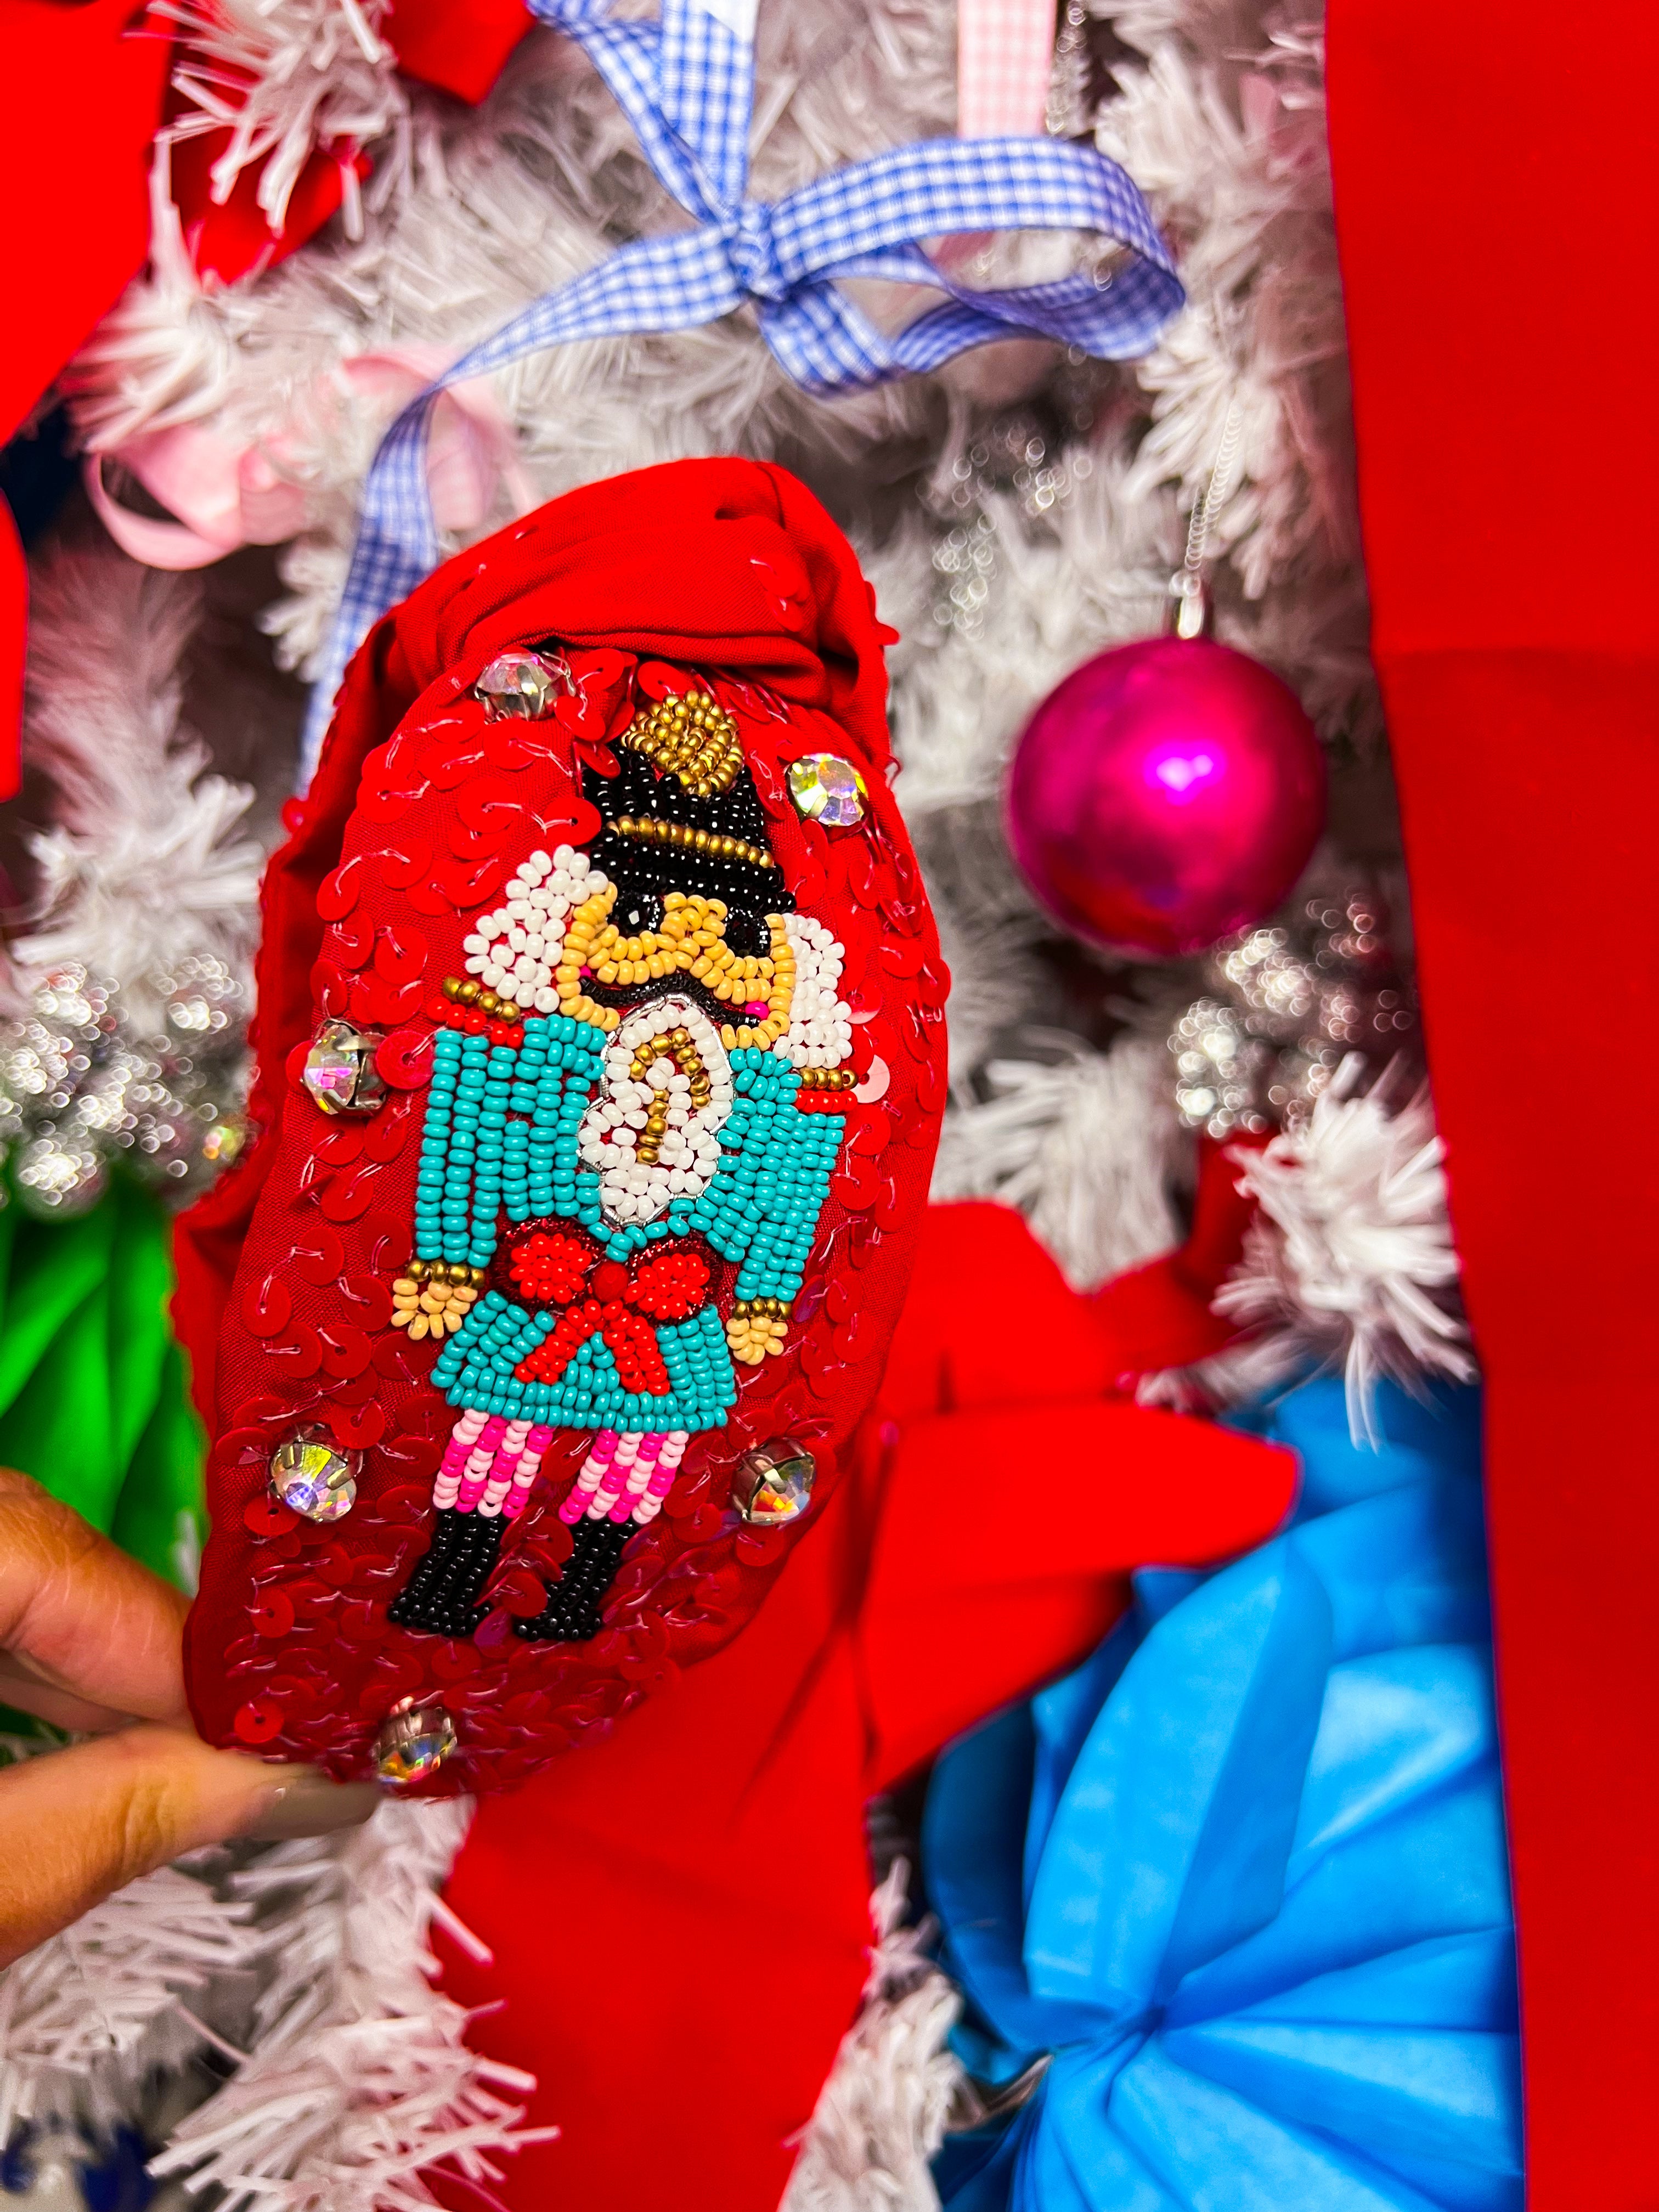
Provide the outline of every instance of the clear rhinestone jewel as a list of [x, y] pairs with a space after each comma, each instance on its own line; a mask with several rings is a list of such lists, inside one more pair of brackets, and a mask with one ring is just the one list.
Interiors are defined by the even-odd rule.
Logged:
[[561, 688], [560, 674], [555, 665], [538, 655], [523, 649], [503, 652], [489, 663], [474, 684], [475, 694], [484, 701], [490, 719], [511, 716], [531, 720], [545, 718], [551, 711]]
[[445, 1708], [434, 1705], [417, 1706], [407, 1698], [392, 1710], [376, 1735], [373, 1758], [378, 1778], [391, 1788], [406, 1788], [434, 1772], [458, 1747], [458, 1735], [453, 1723]]
[[329, 1114], [367, 1115], [376, 1111], [384, 1102], [386, 1087], [376, 1065], [375, 1055], [382, 1038], [375, 1032], [360, 1031], [349, 1023], [334, 1018], [321, 1024], [307, 1053], [301, 1078], [305, 1088], [322, 1110]]
[[809, 755], [789, 764], [787, 779], [792, 800], [800, 816], [832, 827], [851, 826], [864, 817], [868, 789], [856, 765], [838, 756], [825, 753]]
[[817, 1469], [811, 1449], [793, 1437], [783, 1437], [746, 1452], [738, 1462], [733, 1476], [732, 1503], [747, 1522], [769, 1526], [799, 1518], [810, 1504]]
[[358, 1455], [338, 1451], [325, 1431], [307, 1428], [285, 1441], [271, 1456], [268, 1471], [272, 1496], [295, 1513], [314, 1522], [330, 1522], [342, 1518], [352, 1510], [357, 1492]]

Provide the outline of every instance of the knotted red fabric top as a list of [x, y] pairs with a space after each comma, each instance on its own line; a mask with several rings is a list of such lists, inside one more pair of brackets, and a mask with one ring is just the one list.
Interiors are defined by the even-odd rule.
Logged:
[[576, 646], [604, 646], [743, 675], [793, 702], [824, 709], [858, 748], [866, 771], [884, 772], [889, 756], [883, 650], [897, 635], [876, 619], [873, 593], [844, 537], [810, 490], [777, 465], [728, 459], [690, 459], [590, 484], [549, 504], [436, 572], [372, 631], [347, 674], [337, 727], [366, 682], [386, 700], [409, 700], [441, 676], [541, 635]]

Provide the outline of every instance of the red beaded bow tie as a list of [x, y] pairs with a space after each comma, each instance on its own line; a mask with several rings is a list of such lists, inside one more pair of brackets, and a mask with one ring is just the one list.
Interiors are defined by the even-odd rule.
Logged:
[[514, 1370], [520, 1380], [555, 1383], [582, 1344], [599, 1333], [613, 1356], [624, 1389], [656, 1395], [667, 1394], [670, 1380], [650, 1321], [685, 1320], [702, 1304], [711, 1279], [709, 1264], [697, 1251], [682, 1247], [628, 1265], [605, 1258], [587, 1240], [573, 1235], [538, 1231], [513, 1248], [511, 1275], [525, 1297], [567, 1307], [552, 1332]]

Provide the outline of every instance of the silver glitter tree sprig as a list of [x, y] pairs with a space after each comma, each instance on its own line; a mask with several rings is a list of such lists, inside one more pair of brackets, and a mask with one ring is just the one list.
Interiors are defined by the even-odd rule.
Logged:
[[1298, 900], [1287, 920], [1244, 931], [1222, 941], [1204, 959], [1205, 993], [1180, 1014], [1168, 1042], [1176, 1063], [1176, 1101], [1183, 1124], [1215, 1138], [1299, 1129], [1347, 1054], [1363, 1054], [1373, 1078], [1392, 1061], [1418, 1058], [1418, 1009], [1413, 982], [1390, 947], [1386, 906], [1375, 884], [1352, 882], [1311, 889]]
[[165, 1027], [161, 1034], [143, 1034], [128, 1016], [123, 984], [68, 963], [31, 981], [27, 1012], [0, 1024], [0, 1205], [14, 1188], [21, 1206], [39, 1218], [64, 1218], [88, 1212], [106, 1189], [111, 1164], [119, 1159], [143, 1182], [179, 1201], [196, 1195], [241, 1146], [246, 1079], [246, 989], [228, 965], [211, 956], [191, 956], [145, 975], [143, 996], [160, 999]]
[[1089, 442], [1109, 378], [1097, 363], [1065, 362], [1055, 370], [1044, 391], [971, 426], [918, 489], [933, 531], [931, 561], [938, 582], [932, 614], [937, 626], [977, 638], [982, 632], [988, 600], [998, 572], [1002, 531], [1048, 519], [1092, 473], [1095, 459]]

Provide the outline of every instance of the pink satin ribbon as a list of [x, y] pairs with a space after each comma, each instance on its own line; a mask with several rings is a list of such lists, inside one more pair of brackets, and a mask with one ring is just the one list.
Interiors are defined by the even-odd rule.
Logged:
[[[131, 557], [159, 569], [187, 570], [208, 565], [246, 544], [272, 544], [290, 538], [304, 527], [307, 511], [307, 488], [281, 466], [287, 434], [240, 445], [209, 423], [186, 423], [133, 438], [107, 454], [89, 454], [83, 471], [88, 497], [112, 537]], [[519, 513], [527, 512], [535, 498], [518, 460], [513, 429], [483, 379], [455, 386], [440, 396], [430, 418], [428, 469], [434, 516], [440, 528], [465, 537], [482, 528], [504, 485]], [[378, 401], [387, 422], [455, 357], [455, 349], [411, 345], [350, 357], [333, 373], [346, 394]], [[104, 481], [104, 465], [111, 459], [119, 462], [175, 520], [146, 517], [118, 502]]]
[[[1055, 30], [1054, 0], [958, 0], [957, 137], [966, 138], [1008, 135], [1042, 135], [1045, 131]], [[936, 258], [947, 268], [961, 269], [989, 242], [991, 233], [970, 233], [944, 239], [934, 247]]]
[[1037, 135], [1044, 131], [1054, 38], [1054, 0], [958, 0], [958, 97], [957, 136], [964, 138], [1016, 134]]

